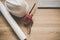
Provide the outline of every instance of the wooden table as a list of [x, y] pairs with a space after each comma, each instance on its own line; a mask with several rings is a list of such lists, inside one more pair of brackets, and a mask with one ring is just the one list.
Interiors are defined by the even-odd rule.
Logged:
[[[27, 37], [27, 40], [60, 40], [60, 9], [37, 9], [36, 8], [35, 13], [32, 19], [33, 19], [33, 24], [31, 30], [31, 34], [29, 36], [27, 33], [27, 28], [25, 27], [24, 26], [21, 21], [23, 21], [19, 19], [21, 18], [18, 18], [14, 17], [14, 18], [16, 21], [20, 26], [22, 30], [23, 30]], [[0, 40], [19, 40], [19, 39], [10, 26], [4, 18], [1, 13], [0, 11]], [[30, 9], [34, 3], [35, 2], [37, 1], [35, 0], [27, 0], [30, 6]]]

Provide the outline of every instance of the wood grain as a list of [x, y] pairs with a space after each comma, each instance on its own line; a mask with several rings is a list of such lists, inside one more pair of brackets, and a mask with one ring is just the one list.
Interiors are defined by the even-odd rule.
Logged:
[[[21, 21], [20, 18], [18, 18], [14, 17], [14, 18], [19, 25], [26, 35], [27, 36], [27, 40], [60, 40], [60, 9], [36, 9], [35, 13], [32, 19], [33, 19], [33, 25], [31, 29], [31, 34], [29, 36], [27, 33], [27, 28], [25, 27], [24, 26]], [[0, 40], [19, 40], [19, 39], [10, 26], [4, 18], [1, 13], [0, 11]], [[30, 9], [34, 3], [35, 0], [31, 1], [33, 0], [27, 0], [30, 5]]]

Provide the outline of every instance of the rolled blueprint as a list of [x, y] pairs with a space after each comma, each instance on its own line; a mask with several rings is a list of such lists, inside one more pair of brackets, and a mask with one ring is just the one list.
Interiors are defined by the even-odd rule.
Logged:
[[24, 33], [18, 25], [10, 14], [7, 10], [5, 6], [3, 5], [1, 1], [0, 2], [0, 10], [2, 13], [2, 14], [10, 25], [14, 31], [21, 40], [26, 40], [26, 37]]

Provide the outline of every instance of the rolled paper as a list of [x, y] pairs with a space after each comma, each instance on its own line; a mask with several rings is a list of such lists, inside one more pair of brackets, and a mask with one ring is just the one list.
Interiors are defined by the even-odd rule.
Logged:
[[2, 13], [2, 14], [10, 25], [14, 31], [21, 40], [26, 40], [26, 36], [19, 26], [10, 14], [7, 10], [5, 6], [3, 5], [1, 1], [0, 2], [0, 10]]

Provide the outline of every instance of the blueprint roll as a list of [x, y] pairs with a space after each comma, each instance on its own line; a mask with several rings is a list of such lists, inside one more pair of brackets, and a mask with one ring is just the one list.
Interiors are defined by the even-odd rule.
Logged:
[[26, 36], [19, 26], [18, 25], [10, 14], [7, 10], [6, 8], [2, 3], [1, 1], [0, 4], [0, 10], [2, 13], [2, 14], [10, 25], [11, 27], [17, 35], [21, 40], [26, 40]]

